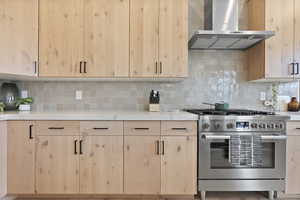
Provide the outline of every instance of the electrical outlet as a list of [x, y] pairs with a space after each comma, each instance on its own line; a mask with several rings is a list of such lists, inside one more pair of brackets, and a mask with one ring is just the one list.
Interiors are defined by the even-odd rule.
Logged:
[[260, 100], [262, 101], [266, 101], [266, 92], [260, 92]]
[[82, 92], [81, 90], [77, 90], [75, 94], [75, 99], [78, 100], [82, 100], [82, 95], [83, 97]]

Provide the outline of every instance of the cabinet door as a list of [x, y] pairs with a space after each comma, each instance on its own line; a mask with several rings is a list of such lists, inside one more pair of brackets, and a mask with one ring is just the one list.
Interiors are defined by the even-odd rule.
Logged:
[[35, 64], [38, 60], [38, 0], [0, 0], [0, 28], [1, 32], [0, 43], [0, 73], [14, 74], [19, 75], [35, 75]]
[[158, 75], [158, 40], [159, 18], [159, 0], [131, 0], [130, 11], [130, 73], [132, 77], [153, 77]]
[[123, 136], [87, 136], [82, 141], [82, 153], [80, 157], [80, 193], [93, 194], [119, 194], [123, 193]]
[[83, 0], [40, 0], [40, 14], [39, 12], [40, 20], [39, 49], [40, 64], [39, 69], [39, 75], [46, 77], [72, 77], [81, 76], [80, 69], [80, 61], [82, 60], [83, 48]]
[[161, 188], [162, 194], [169, 194], [176, 195], [174, 194], [183, 195], [192, 195], [197, 193], [197, 141], [196, 136], [162, 136], [162, 143], [163, 145], [162, 150], [161, 181]]
[[7, 147], [7, 151], [8, 155], [7, 160], [8, 164], [7, 165], [7, 186], [8, 194], [34, 194], [35, 192], [34, 184], [35, 170], [35, 143], [33, 127], [33, 122], [27, 121], [9, 121], [7, 124], [7, 132], [8, 130], [7, 139], [8, 144]]
[[125, 136], [124, 147], [124, 189], [126, 194], [160, 194], [160, 156], [158, 150], [158, 144], [160, 137], [158, 136]]
[[129, 77], [129, 0], [85, 0], [84, 3], [85, 8], [84, 35], [84, 50], [87, 76], [92, 77]]
[[300, 174], [300, 145], [299, 147], [300, 140], [300, 136], [288, 136], [287, 145], [287, 168], [286, 187], [286, 193], [289, 194], [300, 194], [300, 178], [299, 180]]
[[40, 136], [37, 138], [36, 175], [36, 188], [38, 194], [74, 194], [79, 193], [79, 162], [78, 149], [76, 153], [75, 151], [77, 146], [75, 142], [80, 139], [76, 136]]
[[[295, 31], [294, 35], [295, 39], [294, 48], [294, 56], [295, 62], [300, 63], [300, 11], [299, 13], [300, 7], [300, 2], [299, 0], [295, 0], [295, 6], [294, 10], [296, 11], [295, 14], [295, 24], [294, 22], [295, 28], [294, 26]], [[298, 79], [300, 77], [300, 73], [296, 75]], [[299, 67], [300, 69], [300, 66]]]
[[188, 74], [188, 16], [188, 0], [160, 0], [159, 30], [159, 72], [160, 76], [165, 77], [186, 77]]
[[266, 78], [270, 77], [273, 78], [280, 78], [293, 77], [293, 72], [291, 63], [293, 62], [294, 40], [294, 0], [284, 0], [286, 1], [278, 0], [266, 0], [266, 30], [270, 30], [275, 31], [275, 34], [276, 35], [265, 41], [266, 47]]

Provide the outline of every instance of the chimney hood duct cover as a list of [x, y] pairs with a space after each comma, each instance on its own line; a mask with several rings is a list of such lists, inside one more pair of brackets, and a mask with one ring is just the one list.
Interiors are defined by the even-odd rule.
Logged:
[[249, 48], [262, 41], [275, 35], [274, 31], [255, 31], [251, 30], [243, 31], [239, 30], [238, 18], [239, 18], [238, 0], [205, 0], [205, 15], [204, 30], [197, 30], [192, 37], [189, 42], [189, 50], [207, 50], [211, 49], [216, 50], [244, 50]]

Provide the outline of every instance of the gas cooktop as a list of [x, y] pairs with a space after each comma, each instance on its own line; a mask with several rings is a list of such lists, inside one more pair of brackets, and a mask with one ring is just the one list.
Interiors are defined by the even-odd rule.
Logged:
[[275, 113], [274, 112], [260, 111], [255, 110], [237, 109], [217, 110], [213, 109], [212, 109], [186, 109], [185, 111], [195, 114], [200, 115], [228, 115], [245, 116], [263, 115], [275, 115]]

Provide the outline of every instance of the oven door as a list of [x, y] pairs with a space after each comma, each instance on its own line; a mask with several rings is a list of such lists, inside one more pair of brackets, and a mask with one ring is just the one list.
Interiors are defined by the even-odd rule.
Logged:
[[226, 135], [220, 135], [220, 133], [217, 135], [213, 133], [204, 133], [199, 138], [199, 165], [198, 173], [199, 179], [248, 179], [285, 179], [286, 147], [286, 136], [278, 135], [267, 135], [264, 133], [255, 133], [261, 136], [262, 142], [262, 151], [261, 149], [262, 156], [262, 162], [259, 167], [255, 167], [235, 166], [231, 164], [230, 139], [230, 133], [226, 133]]

